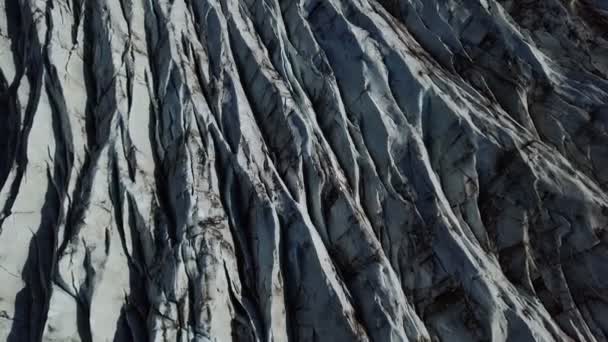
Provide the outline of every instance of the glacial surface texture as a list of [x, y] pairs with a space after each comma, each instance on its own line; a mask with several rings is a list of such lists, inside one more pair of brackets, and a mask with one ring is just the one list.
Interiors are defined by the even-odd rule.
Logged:
[[0, 340], [12, 341], [608, 341], [608, 3], [604, 0], [0, 0]]

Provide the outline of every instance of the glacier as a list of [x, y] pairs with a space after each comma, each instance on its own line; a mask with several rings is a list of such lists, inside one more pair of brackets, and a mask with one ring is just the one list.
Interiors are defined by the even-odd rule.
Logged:
[[0, 341], [608, 341], [608, 0], [0, 0]]

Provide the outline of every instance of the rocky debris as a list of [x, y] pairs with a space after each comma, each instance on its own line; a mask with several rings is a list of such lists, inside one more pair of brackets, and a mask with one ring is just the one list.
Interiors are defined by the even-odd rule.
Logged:
[[3, 0], [0, 9], [0, 341], [384, 341], [608, 341], [608, 127], [608, 2], [601, 0], [545, 1], [499, 0]]

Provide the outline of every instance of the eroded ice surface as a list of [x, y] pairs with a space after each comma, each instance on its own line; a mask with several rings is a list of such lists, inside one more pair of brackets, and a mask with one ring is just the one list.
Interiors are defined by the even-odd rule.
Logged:
[[0, 2], [0, 341], [567, 341], [606, 341], [608, 336], [608, 70], [608, 1], [602, 0], [4, 0]]

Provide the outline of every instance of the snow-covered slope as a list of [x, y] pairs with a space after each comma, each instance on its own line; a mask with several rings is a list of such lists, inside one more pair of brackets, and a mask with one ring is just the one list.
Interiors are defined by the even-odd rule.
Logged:
[[1, 0], [0, 13], [0, 340], [24, 341], [608, 341], [608, 1], [595, 0]]

